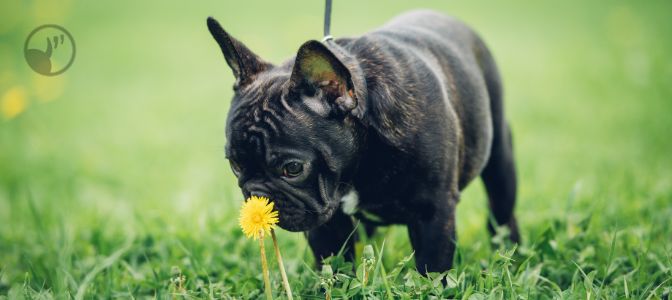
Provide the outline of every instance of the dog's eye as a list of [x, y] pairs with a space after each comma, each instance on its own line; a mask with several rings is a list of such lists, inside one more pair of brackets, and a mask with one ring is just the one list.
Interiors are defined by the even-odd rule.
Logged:
[[283, 176], [288, 177], [296, 177], [300, 175], [303, 171], [303, 166], [301, 163], [297, 162], [289, 162], [284, 165], [282, 169]]

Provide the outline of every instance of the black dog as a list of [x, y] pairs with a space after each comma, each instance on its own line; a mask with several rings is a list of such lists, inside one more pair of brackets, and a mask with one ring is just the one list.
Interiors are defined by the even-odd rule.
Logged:
[[[214, 19], [209, 18], [207, 24], [235, 75], [234, 95], [228, 117], [226, 154], [245, 197], [252, 195], [267, 196], [274, 201], [280, 214], [280, 227], [292, 231], [305, 231], [314, 254], [318, 260], [339, 251], [353, 230], [353, 221], [342, 209], [342, 199], [357, 200], [357, 213], [370, 230], [376, 225], [396, 223], [407, 224], [411, 242], [416, 254], [416, 266], [420, 272], [447, 270], [451, 267], [455, 245], [455, 208], [463, 188], [480, 174], [489, 195], [490, 207], [497, 223], [509, 227], [513, 241], [520, 239], [513, 213], [516, 190], [516, 180], [510, 132], [503, 115], [501, 84], [496, 66], [486, 46], [473, 31], [459, 21], [431, 11], [415, 11], [398, 17], [380, 29], [356, 38], [306, 42], [299, 48], [297, 56], [277, 67], [261, 59], [240, 42], [228, 35]], [[348, 240], [347, 255], [352, 256], [352, 240]]]

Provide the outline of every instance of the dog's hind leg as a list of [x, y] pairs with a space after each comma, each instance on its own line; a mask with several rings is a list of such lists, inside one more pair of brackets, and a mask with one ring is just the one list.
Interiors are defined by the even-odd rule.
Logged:
[[[505, 123], [501, 128], [495, 128], [495, 131], [502, 131], [495, 134], [491, 155], [487, 164], [481, 175], [484, 184], [489, 198], [489, 206], [493, 217], [498, 225], [508, 227], [510, 231], [510, 237], [513, 242], [520, 242], [520, 237], [514, 211], [516, 197], [517, 183], [510, 129]], [[495, 231], [492, 222], [488, 218], [488, 229], [492, 235]]]
[[[497, 224], [501, 226], [507, 226], [510, 230], [510, 239], [515, 242], [520, 242], [520, 236], [514, 212], [517, 188], [517, 179], [514, 158], [512, 137], [510, 128], [504, 117], [503, 95], [498, 71], [494, 61], [483, 44], [481, 64], [490, 99], [490, 106], [493, 129], [493, 138], [490, 156], [481, 174], [488, 196], [490, 210]], [[491, 234], [495, 232], [493, 224], [488, 217], [488, 227]]]

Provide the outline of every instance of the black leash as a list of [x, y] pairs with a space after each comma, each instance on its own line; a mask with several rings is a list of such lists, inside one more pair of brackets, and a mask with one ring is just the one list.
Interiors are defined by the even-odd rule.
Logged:
[[328, 40], [333, 40], [333, 38], [330, 34], [331, 11], [332, 5], [332, 0], [325, 0], [325, 5], [324, 26], [324, 35], [323, 42], [330, 41]]

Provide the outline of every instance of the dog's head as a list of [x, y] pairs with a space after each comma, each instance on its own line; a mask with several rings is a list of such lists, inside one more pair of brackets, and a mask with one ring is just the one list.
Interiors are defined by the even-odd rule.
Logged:
[[344, 183], [356, 164], [359, 151], [359, 135], [357, 114], [363, 109], [358, 106], [357, 100], [362, 91], [356, 91], [351, 69], [342, 58], [320, 42], [310, 41], [301, 46], [294, 61], [280, 66], [275, 66], [261, 59], [240, 42], [227, 34], [214, 19], [209, 18], [207, 24], [212, 35], [219, 45], [235, 77], [234, 94], [226, 125], [227, 144], [226, 155], [245, 197], [252, 195], [266, 196], [273, 200], [279, 212], [281, 227], [291, 231], [305, 231], [320, 225], [329, 220], [339, 206], [340, 197], [348, 190]]

